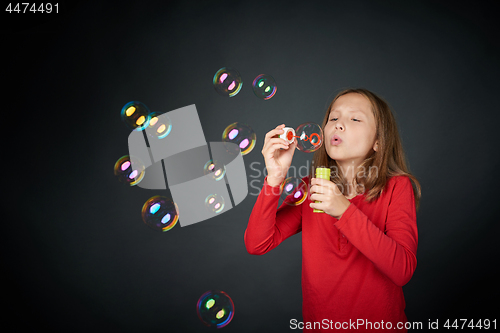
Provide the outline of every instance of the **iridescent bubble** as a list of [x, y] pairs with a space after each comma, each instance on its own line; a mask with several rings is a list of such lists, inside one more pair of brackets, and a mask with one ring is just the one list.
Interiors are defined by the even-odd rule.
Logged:
[[124, 155], [115, 163], [114, 168], [114, 173], [118, 178], [122, 182], [127, 184], [133, 186], [139, 183], [143, 179], [145, 172], [145, 166], [143, 162], [138, 158], [133, 156], [131, 157], [128, 155]]
[[205, 175], [210, 174], [212, 174], [213, 178], [217, 181], [221, 180], [224, 176], [226, 172], [225, 166], [217, 161], [211, 160], [209, 160], [204, 166], [204, 173]]
[[236, 95], [241, 89], [242, 85], [242, 80], [240, 75], [238, 71], [234, 69], [224, 67], [219, 69], [214, 76], [213, 81], [214, 86], [216, 91], [221, 95], [227, 97], [232, 97]]
[[134, 130], [138, 130], [138, 131], [142, 130], [148, 126], [151, 116], [150, 117], [151, 112], [147, 106], [141, 102], [136, 101], [132, 101], [126, 104], [125, 104], [121, 111], [121, 118], [124, 123], [130, 128]]
[[199, 299], [197, 303], [197, 313], [200, 320], [208, 327], [221, 328], [227, 325], [232, 319], [234, 315], [234, 305], [232, 300], [227, 293], [217, 290], [210, 290], [203, 294]]
[[316, 151], [320, 148], [323, 142], [323, 132], [319, 124], [308, 122], [300, 125], [295, 131], [295, 136], [298, 142], [297, 148], [302, 151], [307, 153]]
[[286, 179], [280, 186], [281, 199], [288, 205], [295, 206], [299, 205], [303, 203], [307, 197], [307, 186], [305, 182], [299, 178], [291, 177]]
[[276, 83], [274, 79], [271, 75], [261, 74], [253, 80], [252, 87], [254, 92], [257, 97], [267, 100], [273, 97], [276, 93], [277, 89]]
[[164, 196], [156, 195], [147, 200], [144, 204], [142, 208], [142, 218], [145, 224], [152, 228], [156, 230], [165, 232], [173, 228], [176, 224], [179, 218], [178, 207], [172, 200]]
[[150, 136], [155, 137], [159, 139], [165, 138], [170, 132], [172, 128], [172, 124], [169, 117], [165, 114], [160, 115], [156, 112], [150, 113], [150, 119], [148, 129], [146, 132]]
[[221, 195], [217, 194], [210, 194], [205, 200], [205, 205], [208, 210], [215, 213], [219, 213], [224, 209], [225, 201], [223, 197]]
[[240, 123], [236, 122], [226, 127], [223, 133], [222, 137], [222, 141], [235, 143], [239, 146], [242, 155], [245, 155], [252, 151], [255, 145], [256, 141], [256, 134], [250, 126]]

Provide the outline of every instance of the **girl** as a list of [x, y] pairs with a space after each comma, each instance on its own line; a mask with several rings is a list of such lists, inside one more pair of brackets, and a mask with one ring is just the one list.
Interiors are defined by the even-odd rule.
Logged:
[[[298, 141], [289, 144], [278, 136], [283, 133], [284, 123], [267, 133], [262, 151], [268, 174], [250, 217], [244, 240], [249, 254], [263, 255], [294, 234], [302, 232], [302, 256], [303, 327], [314, 330], [340, 328], [344, 330], [368, 331], [386, 329], [406, 331], [405, 303], [402, 288], [411, 278], [416, 267], [417, 233], [416, 217], [420, 196], [420, 183], [409, 173], [394, 117], [387, 103], [375, 94], [365, 89], [348, 89], [339, 93], [330, 104], [323, 121], [324, 144], [314, 155], [310, 176], [303, 179], [310, 187], [310, 197], [299, 206], [282, 205], [276, 212], [276, 207], [280, 197], [279, 188], [287, 173]], [[314, 166], [331, 168], [331, 181], [314, 177]], [[312, 209], [320, 209], [325, 213], [314, 213]]]

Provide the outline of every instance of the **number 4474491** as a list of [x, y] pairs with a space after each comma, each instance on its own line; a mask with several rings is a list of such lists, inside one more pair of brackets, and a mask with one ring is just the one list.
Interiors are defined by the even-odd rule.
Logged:
[[53, 4], [51, 3], [42, 3], [38, 5], [35, 3], [9, 3], [5, 11], [12, 13], [52, 13], [53, 11], [58, 14], [58, 3]]
[[452, 323], [450, 319], [449, 318], [444, 324], [443, 327], [447, 328], [448, 329], [462, 329], [466, 328], [487, 329], [493, 328], [491, 329], [496, 329], [496, 319], [491, 321], [489, 319], [477, 320], [459, 319], [455, 319]]

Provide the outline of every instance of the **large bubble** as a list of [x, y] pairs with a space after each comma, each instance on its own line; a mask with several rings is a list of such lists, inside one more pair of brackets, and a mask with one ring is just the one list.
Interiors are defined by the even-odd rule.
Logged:
[[323, 132], [319, 124], [308, 122], [297, 127], [295, 131], [295, 137], [297, 138], [298, 142], [297, 148], [302, 151], [307, 153], [316, 151], [320, 148], [323, 143]]

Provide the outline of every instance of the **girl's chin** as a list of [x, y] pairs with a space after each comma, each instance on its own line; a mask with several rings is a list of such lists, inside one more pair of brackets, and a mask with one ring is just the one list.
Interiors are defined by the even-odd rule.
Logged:
[[331, 147], [327, 149], [327, 153], [330, 158], [336, 160], [342, 159], [345, 156], [338, 151], [336, 147]]
[[328, 154], [330, 158], [338, 162], [349, 161], [351, 161], [353, 158], [353, 156], [346, 156], [343, 154], [339, 154], [338, 152], [334, 152], [334, 153], [329, 152]]

